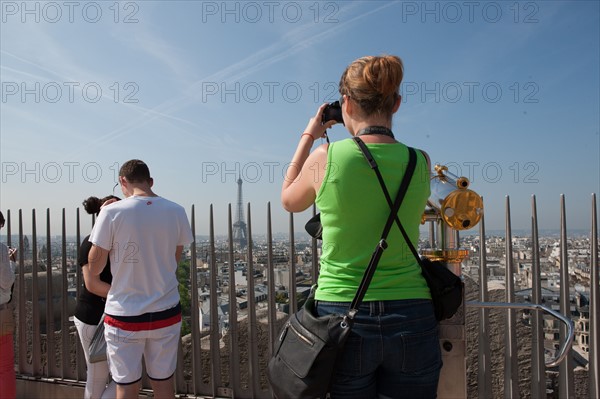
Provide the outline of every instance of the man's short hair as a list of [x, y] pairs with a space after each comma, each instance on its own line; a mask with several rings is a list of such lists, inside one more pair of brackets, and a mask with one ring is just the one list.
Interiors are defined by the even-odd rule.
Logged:
[[4, 226], [5, 222], [5, 219], [1, 211], [0, 212], [0, 228]]
[[134, 159], [126, 162], [120, 167], [119, 175], [125, 177], [129, 183], [135, 183], [150, 182], [151, 178], [148, 166], [141, 160]]

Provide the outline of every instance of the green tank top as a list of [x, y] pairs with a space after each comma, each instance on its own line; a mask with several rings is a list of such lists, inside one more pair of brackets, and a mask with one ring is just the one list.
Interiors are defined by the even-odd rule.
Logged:
[[[316, 300], [336, 302], [349, 302], [353, 299], [366, 267], [379, 240], [390, 210], [375, 173], [369, 166], [357, 145], [351, 138], [329, 144], [325, 176], [316, 198], [316, 204], [320, 211], [323, 228], [322, 254], [320, 258], [320, 270]], [[407, 245], [398, 227], [394, 223], [387, 238], [388, 247], [383, 253], [364, 301], [415, 299], [431, 299], [430, 293], [417, 262]], [[423, 212], [430, 193], [429, 173], [424, 155], [418, 150], [417, 165], [398, 215], [414, 246], [418, 248], [419, 228]], [[408, 147], [401, 143], [388, 144], [374, 143], [367, 146], [377, 163], [391, 197], [395, 198], [408, 163]]]

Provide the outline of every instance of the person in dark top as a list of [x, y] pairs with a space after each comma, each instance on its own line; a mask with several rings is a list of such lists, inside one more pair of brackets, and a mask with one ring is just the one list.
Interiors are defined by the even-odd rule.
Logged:
[[[89, 363], [89, 348], [92, 337], [96, 328], [99, 323], [105, 308], [105, 299], [109, 290], [112, 279], [109, 260], [100, 275], [94, 275], [89, 271], [88, 262], [88, 255], [92, 246], [87, 235], [82, 241], [79, 253], [78, 264], [82, 269], [84, 283], [80, 289], [74, 316], [74, 320], [84, 352], [87, 365], [87, 376], [84, 399], [116, 398], [116, 384], [112, 381], [107, 385], [109, 377], [109, 370], [107, 361]], [[90, 197], [83, 201], [83, 206], [87, 213], [98, 215], [102, 206], [119, 200], [117, 196], [110, 195], [104, 198]]]

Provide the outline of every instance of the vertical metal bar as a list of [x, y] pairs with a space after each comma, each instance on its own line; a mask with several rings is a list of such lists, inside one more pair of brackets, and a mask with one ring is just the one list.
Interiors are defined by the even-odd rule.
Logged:
[[19, 348], [19, 373], [23, 374], [26, 373], [32, 374], [30, 368], [27, 362], [27, 354], [28, 350], [27, 341], [27, 336], [29, 333], [29, 329], [27, 321], [26, 307], [25, 304], [26, 300], [25, 289], [25, 275], [26, 273], [24, 259], [25, 261], [25, 253], [23, 227], [23, 219], [22, 210], [19, 209], [18, 217], [19, 229], [19, 278], [18, 282], [19, 292], [18, 304], [19, 326], [18, 330]]
[[435, 225], [435, 221], [431, 220], [429, 223], [429, 227], [428, 232], [430, 248], [434, 249], [435, 247], [436, 249], [436, 236]]
[[64, 207], [62, 210], [62, 235], [61, 239], [62, 273], [61, 301], [62, 305], [61, 314], [61, 319], [62, 323], [61, 330], [61, 344], [62, 378], [72, 379], [75, 378], [71, 365], [70, 344], [70, 323], [68, 313], [68, 274], [67, 259], [66, 236], [66, 212]]
[[590, 269], [591, 273], [590, 280], [590, 327], [589, 346], [590, 350], [589, 359], [589, 380], [590, 398], [596, 398], [600, 396], [600, 333], [600, 287], [598, 253], [598, 228], [596, 194], [592, 194], [592, 208], [590, 246], [591, 258]]
[[[76, 241], [75, 246], [76, 250], [75, 254], [75, 269], [76, 273], [75, 278], [76, 286], [75, 294], [78, 301], [83, 287], [85, 283], [83, 279], [82, 269], [79, 264], [79, 260], [81, 237], [81, 226], [80, 211], [77, 207], [75, 216], [76, 220]], [[85, 357], [82, 346], [78, 343], [82, 342], [79, 338], [75, 344], [76, 349], [75, 353], [77, 368], [76, 366], [77, 379], [80, 381], [86, 381], [86, 364]]]
[[209, 265], [210, 281], [210, 300], [209, 304], [210, 314], [210, 346], [211, 368], [211, 383], [213, 396], [217, 396], [219, 386], [221, 377], [220, 372], [219, 339], [218, 299], [217, 288], [217, 273], [215, 244], [214, 221], [213, 209], [211, 204], [210, 229], [210, 261]]
[[241, 376], [240, 365], [241, 363], [239, 345], [239, 327], [237, 311], [236, 281], [235, 277], [234, 256], [233, 225], [231, 203], [228, 207], [228, 232], [229, 254], [229, 273], [230, 277], [229, 308], [229, 317], [230, 339], [229, 343], [230, 357], [230, 386], [234, 392], [242, 392], [240, 374]]
[[[268, 356], [271, 357], [277, 337], [276, 323], [277, 319], [276, 306], [277, 306], [276, 299], [276, 292], [274, 280], [273, 250], [272, 235], [271, 204], [268, 201], [267, 206], [267, 257], [268, 301], [268, 317], [269, 341]], [[314, 259], [315, 251], [313, 247], [313, 261]]]
[[[490, 353], [489, 335], [490, 337], [489, 324], [489, 309], [481, 308], [479, 311], [479, 331], [478, 342], [479, 346], [478, 355], [478, 396], [481, 398], [487, 398], [491, 397], [491, 384]], [[485, 217], [483, 214], [479, 224], [480, 244], [480, 256], [479, 279], [480, 286], [479, 291], [479, 297], [481, 302], [488, 302], [488, 296], [487, 266], [486, 251], [485, 222]]]
[[[176, 394], [190, 393], [189, 386], [186, 382], [184, 376], [184, 362], [183, 343], [180, 338], [178, 345], [177, 364], [175, 374], [175, 384]], [[189, 319], [191, 335], [193, 332], [193, 320], [194, 314], [193, 297], [194, 293], [192, 277], [193, 275], [192, 270], [196, 269], [192, 265], [193, 256], [191, 256], [189, 266], [189, 278], [190, 302], [190, 321]], [[193, 240], [189, 247], [192, 254], [194, 252], [195, 236], [195, 231], [193, 226], [194, 212], [194, 207], [192, 204], [191, 215], [191, 221], [190, 221], [192, 232]], [[185, 311], [182, 307], [182, 313]], [[182, 328], [183, 326], [183, 317], [182, 319]]]
[[[32, 211], [32, 273], [31, 287], [32, 313], [32, 358], [33, 376], [41, 376], [43, 372], [41, 365], [41, 340], [40, 317], [40, 302], [38, 272], [38, 260], [36, 215], [35, 208]], [[45, 300], [48, 300], [47, 295]]]
[[249, 367], [249, 373], [250, 390], [255, 398], [259, 396], [260, 386], [260, 375], [258, 361], [259, 352], [257, 331], [256, 300], [256, 296], [254, 271], [253, 248], [251, 208], [250, 203], [247, 204], [247, 257], [248, 257], [247, 288], [248, 311], [249, 329], [248, 334], [249, 340], [248, 345]]
[[[317, 243], [317, 239], [313, 237], [311, 240], [312, 265], [312, 273], [311, 275], [312, 279], [312, 283], [313, 285], [317, 283], [319, 274], [319, 266], [317, 253], [318, 249]], [[316, 204], [313, 204], [312, 211], [314, 217], [316, 214]]]
[[460, 231], [456, 230], [454, 231], [453, 232], [453, 240], [454, 240], [452, 248], [460, 248]]
[[[439, 223], [439, 230], [444, 232], [441, 236], [445, 240], [439, 242], [444, 250], [449, 249], [455, 249], [460, 247], [458, 237], [458, 232], [453, 231], [451, 227], [445, 223]], [[462, 273], [461, 262], [447, 262], [446, 267], [454, 273], [460, 277]]]
[[7, 244], [10, 248], [12, 245], [12, 235], [11, 216], [11, 211], [9, 210], [7, 210], [6, 222], [7, 226]]
[[[532, 312], [530, 316], [532, 323], [532, 374], [531, 379], [532, 387], [531, 392], [533, 398], [541, 398], [546, 396], [546, 383], [543, 340], [544, 342], [543, 319], [541, 312]], [[532, 253], [532, 302], [538, 304], [542, 304], [540, 273], [539, 244], [537, 213], [536, 198], [534, 194], [532, 197], [532, 240], [533, 244]]]
[[295, 254], [295, 250], [294, 223], [294, 218], [293, 213], [290, 213], [289, 224], [290, 243], [289, 258], [290, 265], [289, 274], [289, 313], [291, 314], [297, 311], [298, 307], [296, 287], [296, 269]]
[[46, 305], [46, 337], [47, 343], [46, 347], [47, 365], [46, 372], [48, 377], [54, 376], [56, 365], [55, 358], [54, 321], [54, 314], [53, 297], [54, 299], [53, 286], [52, 262], [51, 241], [50, 209], [47, 209], [46, 216], [46, 281], [46, 296], [47, 300]]
[[[517, 347], [516, 316], [513, 309], [507, 308], [505, 316], [506, 324], [505, 347], [504, 372], [504, 397], [512, 399], [519, 398], [518, 375], [518, 356]], [[505, 268], [505, 301], [512, 304], [515, 300], [514, 277], [514, 264], [513, 259], [512, 236], [510, 200], [509, 196], [506, 196], [506, 214], [505, 227], [506, 231], [505, 238], [506, 263]]]
[[240, 334], [237, 313], [237, 302], [234, 261], [233, 252], [234, 245], [233, 240], [233, 220], [231, 210], [231, 204], [229, 204], [228, 211], [228, 221], [229, 254], [229, 283], [230, 287], [229, 300], [229, 330], [231, 339], [229, 341], [229, 353], [231, 353], [229, 362], [231, 377], [231, 386], [234, 392], [242, 392], [241, 373], [241, 364], [239, 344], [239, 338]]
[[[565, 203], [565, 196], [561, 193], [560, 200], [561, 217], [560, 250], [560, 310], [563, 315], [570, 319], [571, 318], [569, 285], [568, 266], [568, 251]], [[571, 346], [568, 350], [568, 354], [564, 361], [559, 364], [559, 396], [562, 398], [569, 398], [574, 396], [573, 355]], [[560, 345], [563, 346], [567, 338], [567, 326], [560, 322], [559, 336], [560, 334]]]
[[[194, 241], [191, 246], [190, 278], [191, 284], [191, 327], [190, 325], [192, 344], [192, 393], [199, 394], [199, 389], [202, 380], [201, 375], [201, 351], [198, 332], [199, 330], [199, 307], [198, 292], [197, 269], [197, 244], [195, 239], [196, 235], [196, 229], [195, 206], [192, 204], [191, 215], [191, 228], [194, 239]], [[187, 391], [189, 394], [189, 389]]]
[[183, 343], [181, 338], [178, 343], [177, 356], [177, 362], [175, 374], [175, 394], [186, 394], [189, 392], [188, 385], [185, 381], [184, 376], [184, 365], [183, 361], [184, 357], [183, 348]]

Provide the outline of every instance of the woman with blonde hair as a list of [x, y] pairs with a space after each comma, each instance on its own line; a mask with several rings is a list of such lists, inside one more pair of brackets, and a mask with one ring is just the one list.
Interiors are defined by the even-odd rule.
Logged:
[[[343, 351], [337, 361], [330, 390], [331, 398], [435, 398], [442, 364], [437, 322], [435, 318], [429, 289], [421, 273], [421, 269], [398, 228], [393, 226], [387, 239], [388, 247], [380, 260]], [[282, 188], [281, 200], [285, 209], [292, 212], [301, 212], [315, 203], [321, 212], [323, 251], [320, 260], [320, 272], [315, 297], [318, 315], [347, 312], [390, 212], [382, 187], [354, 140], [348, 139], [321, 145], [310, 153], [314, 141], [325, 136], [326, 131], [336, 120], [323, 120], [324, 103], [310, 121], [302, 134]], [[344, 124], [350, 135], [361, 138], [376, 161], [390, 196], [395, 198], [408, 162], [408, 147], [397, 139], [392, 130], [392, 118], [402, 104], [399, 89], [403, 76], [403, 63], [396, 55], [362, 57], [352, 62], [342, 74], [339, 85], [341, 112]], [[417, 165], [398, 215], [413, 245], [418, 246], [420, 220], [430, 193], [429, 178], [429, 163], [425, 153], [417, 150]]]

